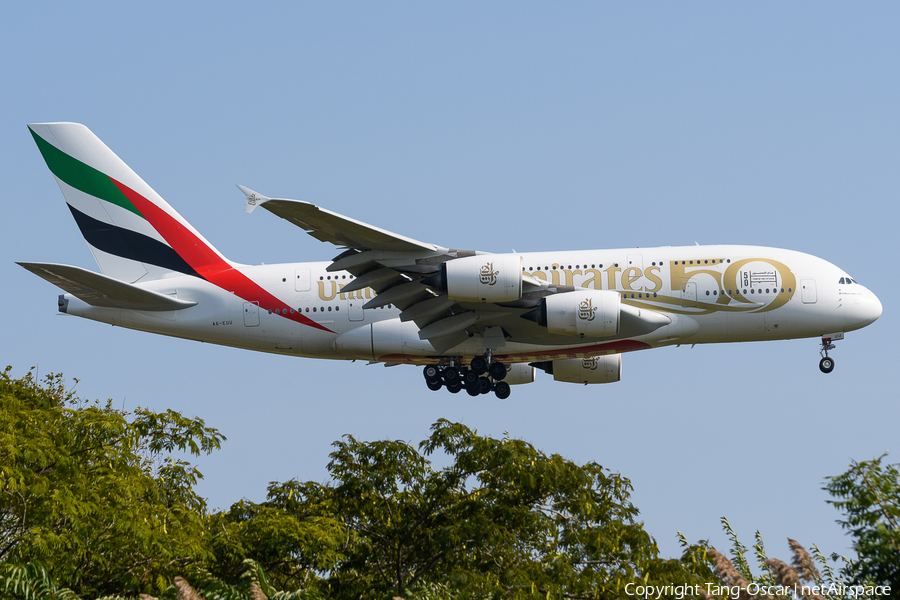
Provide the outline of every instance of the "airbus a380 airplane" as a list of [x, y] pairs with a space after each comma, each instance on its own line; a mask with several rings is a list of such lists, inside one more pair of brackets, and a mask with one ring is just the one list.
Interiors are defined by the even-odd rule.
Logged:
[[820, 370], [829, 374], [835, 365], [828, 353], [846, 332], [870, 325], [883, 313], [877, 297], [841, 269], [817, 257], [793, 251], [753, 246], [704, 246], [500, 254], [450, 249], [398, 235], [298, 200], [268, 198], [241, 186], [248, 214], [259, 206], [297, 225], [317, 239], [344, 249], [332, 261], [249, 266], [227, 260], [84, 125], [69, 123], [29, 124], [32, 134], [103, 274], [60, 264], [18, 263], [69, 293], [59, 296], [59, 311], [128, 328], [246, 349], [305, 357], [423, 365], [427, 387], [477, 395], [493, 391], [499, 399], [509, 397], [510, 385], [533, 382], [536, 367], [560, 381], [588, 384], [620, 381], [622, 353], [671, 345], [821, 337]]

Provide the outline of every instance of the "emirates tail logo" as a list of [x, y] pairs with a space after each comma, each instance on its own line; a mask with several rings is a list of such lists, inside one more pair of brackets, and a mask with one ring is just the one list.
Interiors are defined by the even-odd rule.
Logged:
[[598, 366], [598, 357], [589, 357], [587, 358], [583, 358], [583, 368], [587, 370], [596, 370]]
[[480, 272], [480, 280], [481, 284], [493, 286], [497, 283], [497, 276], [499, 272], [493, 270], [493, 263], [487, 263], [481, 267]]
[[578, 313], [578, 318], [585, 321], [594, 321], [595, 315], [597, 308], [592, 306], [592, 299], [588, 298], [579, 304]]
[[249, 205], [254, 206], [256, 206], [258, 201], [257, 197], [255, 193], [254, 193], [249, 196], [247, 200]]

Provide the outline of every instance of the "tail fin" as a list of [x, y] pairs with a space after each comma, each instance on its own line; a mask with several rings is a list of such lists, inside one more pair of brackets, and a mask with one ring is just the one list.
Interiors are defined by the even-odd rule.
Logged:
[[28, 126], [102, 272], [106, 275], [127, 282], [145, 281], [162, 278], [177, 273], [201, 276], [205, 273], [231, 268], [231, 264], [164, 200], [84, 125], [73, 123], [43, 123]]

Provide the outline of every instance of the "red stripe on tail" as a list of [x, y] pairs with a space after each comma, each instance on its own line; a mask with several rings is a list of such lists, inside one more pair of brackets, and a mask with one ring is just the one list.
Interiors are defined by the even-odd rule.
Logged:
[[256, 302], [262, 308], [268, 310], [280, 310], [284, 317], [302, 324], [331, 333], [336, 333], [299, 313], [293, 313], [291, 307], [277, 298], [239, 271], [235, 269], [216, 251], [200, 239], [185, 226], [162, 209], [122, 183], [110, 177], [111, 180], [178, 254], [204, 279], [226, 291], [231, 292], [249, 302]]

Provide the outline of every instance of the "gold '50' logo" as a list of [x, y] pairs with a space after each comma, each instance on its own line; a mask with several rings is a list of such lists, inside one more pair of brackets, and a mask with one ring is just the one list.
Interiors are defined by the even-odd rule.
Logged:
[[480, 283], [492, 286], [497, 283], [497, 276], [499, 272], [493, 270], [493, 263], [491, 262], [482, 266], [480, 270]]

